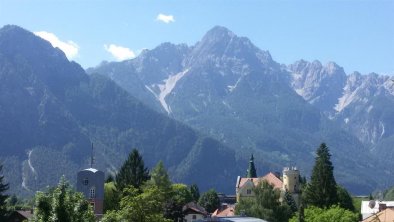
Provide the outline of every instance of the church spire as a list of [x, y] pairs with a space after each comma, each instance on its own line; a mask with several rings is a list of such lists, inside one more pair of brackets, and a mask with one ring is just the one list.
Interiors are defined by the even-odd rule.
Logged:
[[93, 168], [94, 160], [94, 150], [93, 143], [91, 143], [91, 160], [90, 167]]
[[257, 175], [254, 163], [254, 158], [252, 153], [249, 163], [249, 166], [247, 172], [247, 177], [250, 178], [257, 178]]

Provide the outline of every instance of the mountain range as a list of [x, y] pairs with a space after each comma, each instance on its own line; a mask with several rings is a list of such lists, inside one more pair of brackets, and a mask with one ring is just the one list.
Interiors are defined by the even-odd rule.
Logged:
[[342, 67], [332, 62], [324, 66], [318, 61], [310, 62], [301, 60], [289, 65], [281, 64], [273, 60], [269, 52], [259, 49], [247, 38], [238, 36], [226, 28], [218, 26], [208, 31], [202, 39], [193, 46], [164, 43], [153, 49], [143, 51], [137, 58], [121, 62], [103, 62], [98, 67], [87, 69], [88, 73], [96, 73], [109, 77], [124, 89], [152, 108], [215, 138], [234, 150], [238, 159], [245, 159], [253, 152], [259, 164], [267, 164], [270, 170], [278, 170], [283, 166], [298, 165], [308, 177], [314, 160], [314, 151], [321, 142], [326, 142], [331, 149], [338, 180], [354, 193], [365, 193], [372, 189], [392, 183], [389, 170], [376, 174], [376, 169], [388, 169], [391, 164], [382, 154], [392, 156], [388, 145], [393, 134], [390, 128], [393, 115], [389, 104], [393, 105], [393, 84], [389, 77], [375, 74], [363, 75], [356, 73], [347, 75]]
[[[174, 182], [197, 183], [203, 191], [213, 187], [219, 187], [228, 192], [233, 189], [233, 179], [230, 175], [236, 174], [237, 165], [234, 152], [219, 142], [190, 128], [186, 125], [154, 111], [139, 101], [106, 77], [98, 75], [88, 75], [77, 63], [68, 61], [65, 55], [61, 50], [52, 47], [50, 43], [17, 26], [5, 26], [0, 31], [0, 123], [0, 145], [1, 149], [0, 160], [4, 165], [3, 170], [11, 188], [10, 192], [22, 195], [31, 195], [37, 190], [56, 184], [61, 176], [65, 175], [71, 182], [75, 183], [77, 171], [89, 167], [89, 158], [91, 154], [91, 143], [94, 144], [95, 167], [113, 175], [125, 159], [132, 148], [138, 148], [148, 167], [153, 167], [159, 160], [163, 161]], [[213, 161], [217, 158], [222, 161]]]
[[343, 68], [332, 62], [324, 66], [318, 61], [309, 62], [301, 60], [289, 65], [281, 64], [273, 60], [269, 52], [259, 49], [247, 38], [238, 36], [226, 28], [218, 26], [213, 28], [195, 45], [164, 43], [153, 49], [144, 51], [134, 59], [118, 62], [103, 62], [96, 67], [83, 70], [77, 63], [68, 61], [63, 52], [32, 33], [16, 26], [5, 26], [0, 31], [0, 143], [1, 150], [0, 160], [4, 162], [4, 170], [14, 192], [29, 194], [48, 185], [56, 184], [62, 173], [75, 183], [76, 171], [89, 166], [90, 144], [94, 144], [95, 149], [96, 167], [103, 170], [108, 174], [115, 172], [132, 148], [138, 148], [149, 168], [162, 159], [174, 182], [197, 183], [203, 191], [213, 187], [222, 192], [233, 194], [236, 176], [245, 174], [249, 156], [254, 153], [257, 170], [260, 175], [270, 171], [280, 171], [282, 167], [297, 165], [302, 175], [309, 176], [314, 162], [314, 152], [321, 142], [326, 142], [330, 148], [337, 180], [354, 194], [366, 194], [377, 188], [384, 188], [394, 183], [393, 174], [389, 169], [394, 166], [390, 160], [394, 118], [393, 83], [389, 77], [373, 73], [366, 75], [358, 73], [346, 74]]

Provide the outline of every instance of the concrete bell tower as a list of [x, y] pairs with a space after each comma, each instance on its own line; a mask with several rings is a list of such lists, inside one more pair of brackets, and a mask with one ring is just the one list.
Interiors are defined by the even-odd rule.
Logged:
[[92, 152], [91, 159], [90, 168], [85, 169], [78, 172], [77, 177], [77, 191], [83, 193], [85, 197], [91, 204], [93, 208], [95, 215], [100, 217], [103, 213], [104, 191], [104, 183], [105, 177], [103, 172], [94, 168], [93, 167], [94, 160], [93, 153], [93, 143], [92, 145]]

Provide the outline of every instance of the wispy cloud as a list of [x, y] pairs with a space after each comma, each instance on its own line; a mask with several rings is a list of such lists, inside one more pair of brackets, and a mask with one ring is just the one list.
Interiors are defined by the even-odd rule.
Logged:
[[163, 22], [169, 24], [167, 23], [175, 22], [175, 20], [173, 15], [166, 15], [161, 13], [157, 15], [156, 20], [159, 21]]
[[114, 44], [108, 44], [110, 45], [105, 44], [104, 47], [104, 48], [107, 52], [111, 53], [113, 57], [114, 57], [119, 61], [123, 60], [128, 59], [134, 58], [136, 56], [134, 52], [128, 48], [126, 47], [118, 46]]
[[63, 41], [58, 38], [55, 34], [48, 32], [44, 31], [40, 31], [38, 32], [34, 32], [34, 34], [51, 43], [53, 47], [56, 47], [62, 50], [66, 55], [68, 59], [72, 59], [76, 57], [78, 54], [79, 50], [79, 46], [74, 42], [70, 40], [66, 41]]

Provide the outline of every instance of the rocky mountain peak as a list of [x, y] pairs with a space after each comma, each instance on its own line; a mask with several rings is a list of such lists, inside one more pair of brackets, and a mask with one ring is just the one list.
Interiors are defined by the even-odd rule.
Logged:
[[291, 84], [294, 90], [307, 101], [312, 104], [322, 107], [324, 111], [331, 112], [337, 101], [337, 99], [341, 94], [346, 82], [346, 74], [343, 69], [334, 62], [330, 62], [323, 66], [320, 61], [316, 60], [312, 62], [308, 62], [304, 60], [300, 60], [293, 64], [288, 66], [288, 68], [292, 74], [292, 82]]
[[0, 50], [2, 54], [13, 57], [17, 55], [22, 55], [27, 58], [32, 59], [38, 59], [44, 57], [54, 57], [62, 59], [67, 59], [63, 51], [57, 48], [54, 51], [52, 46], [49, 42], [18, 26], [14, 25], [7, 25], [0, 29]]
[[227, 28], [219, 26], [215, 26], [205, 34], [201, 41], [196, 44], [193, 48], [187, 61], [188, 65], [197, 64], [204, 64], [214, 62], [216, 66], [221, 65], [218, 63], [223, 63], [228, 64], [228, 62], [234, 63], [232, 62], [240, 61], [257, 64], [257, 63], [272, 64], [273, 62], [272, 58], [268, 51], [263, 51], [258, 48], [246, 37], [239, 37]]
[[208, 41], [220, 41], [227, 40], [232, 38], [237, 37], [233, 32], [225, 27], [221, 26], [215, 26], [207, 32], [204, 36], [202, 40], [203, 42]]
[[5, 59], [11, 61], [18, 61], [18, 75], [29, 75], [29, 78], [36, 78], [48, 85], [56, 95], [62, 97], [65, 88], [87, 79], [86, 73], [79, 64], [69, 61], [65, 55], [64, 52], [57, 48], [55, 48], [47, 41], [20, 27], [13, 25], [8, 25], [0, 29], [0, 56], [4, 56]]
[[327, 69], [328, 74], [344, 74], [343, 68], [338, 65], [334, 62], [328, 62], [325, 67], [326, 71]]

